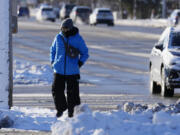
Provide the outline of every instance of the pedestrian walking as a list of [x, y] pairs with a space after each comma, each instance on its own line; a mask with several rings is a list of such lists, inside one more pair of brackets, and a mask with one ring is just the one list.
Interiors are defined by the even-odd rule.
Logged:
[[[80, 100], [79, 90], [80, 68], [83, 64], [84, 65], [89, 56], [88, 53], [88, 49], [82, 37], [79, 33], [79, 29], [73, 25], [72, 19], [68, 18], [61, 23], [60, 32], [61, 33], [57, 34], [50, 48], [50, 60], [54, 73], [54, 78], [52, 86], [52, 93], [55, 105], [57, 112], [56, 116], [58, 117], [62, 116], [64, 111], [68, 108], [68, 115], [69, 117], [73, 117], [74, 108], [76, 105], [80, 105], [81, 101]], [[65, 94], [65, 88], [67, 92], [67, 97]]]

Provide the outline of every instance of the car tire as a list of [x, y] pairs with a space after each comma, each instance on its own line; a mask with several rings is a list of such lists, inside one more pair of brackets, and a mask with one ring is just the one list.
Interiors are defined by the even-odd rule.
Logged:
[[50, 20], [53, 22], [55, 22], [55, 19]]
[[152, 76], [153, 72], [152, 74], [152, 70], [150, 70], [150, 93], [153, 94], [157, 94], [161, 93], [161, 87], [158, 85], [157, 84], [153, 79]]
[[166, 83], [165, 79], [166, 80], [165, 74], [165, 70], [166, 69], [162, 68], [161, 73], [161, 96], [166, 97], [173, 97], [174, 93], [174, 88], [170, 87], [167, 87]]

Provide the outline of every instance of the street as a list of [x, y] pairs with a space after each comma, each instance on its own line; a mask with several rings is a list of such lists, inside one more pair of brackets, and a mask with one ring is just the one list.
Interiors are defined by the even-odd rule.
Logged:
[[[158, 40], [159, 36], [163, 30], [162, 28], [127, 26], [122, 26], [118, 25], [114, 27], [108, 27], [104, 25], [91, 26], [76, 24], [80, 30], [80, 33], [83, 37], [89, 49], [90, 57], [86, 64], [82, 67], [81, 72], [80, 88], [82, 103], [87, 103], [92, 109], [99, 110], [107, 110], [116, 109], [117, 105], [127, 102], [144, 103], [142, 104], [160, 102], [167, 104], [175, 103], [180, 96], [177, 89], [173, 98], [164, 98], [159, 95], [152, 96], [149, 92], [149, 76], [148, 71], [149, 55], [153, 46]], [[53, 23], [49, 22], [37, 22], [32, 19], [19, 19], [19, 32], [13, 36], [13, 52], [14, 60], [18, 60], [28, 62], [31, 64], [49, 64], [49, 49], [55, 35], [59, 32], [60, 26], [60, 22]], [[54, 106], [51, 94], [51, 86], [42, 86], [14, 85], [14, 89], [13, 100], [14, 106], [28, 106], [50, 108], [54, 109]]]

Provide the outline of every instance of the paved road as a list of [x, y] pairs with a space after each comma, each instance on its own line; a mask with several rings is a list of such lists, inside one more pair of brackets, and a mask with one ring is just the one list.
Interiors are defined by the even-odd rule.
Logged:
[[1, 129], [0, 131], [0, 135], [51, 135], [51, 132], [37, 131], [31, 131], [21, 130], [7, 129]]

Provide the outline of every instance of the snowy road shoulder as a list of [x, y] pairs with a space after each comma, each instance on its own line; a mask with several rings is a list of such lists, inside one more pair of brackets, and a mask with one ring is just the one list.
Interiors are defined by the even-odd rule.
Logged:
[[[37, 85], [40, 86], [48, 86], [52, 84], [53, 80], [53, 71], [51, 66], [46, 64], [45, 65], [39, 64], [34, 64], [27, 62], [20, 61], [16, 60], [13, 64], [14, 71], [13, 72], [13, 84], [17, 86], [24, 86], [22, 85], [31, 86]], [[81, 78], [80, 83], [81, 85], [92, 86], [94, 85], [94, 81], [92, 79], [88, 78], [85, 79], [85, 80]]]
[[115, 23], [115, 24], [120, 25], [136, 26], [153, 27], [165, 27], [169, 26], [169, 23], [167, 19], [137, 19], [135, 20], [131, 19], [133, 20], [129, 19], [118, 19], [120, 20], [116, 20]]
[[[36, 108], [18, 107], [14, 107], [10, 110], [0, 110], [0, 121], [1, 127], [9, 127], [15, 129], [23, 130], [27, 130], [52, 131], [52, 135], [113, 135], [119, 135], [119, 133], [126, 135], [133, 135], [131, 134], [140, 135], [178, 135], [180, 132], [180, 125], [178, 124], [180, 121], [180, 100], [175, 104], [166, 106], [160, 103], [152, 105], [146, 105], [136, 104], [129, 102], [126, 103], [122, 106], [120, 106], [115, 110], [107, 112], [95, 111], [91, 111], [88, 105], [84, 104], [75, 108], [75, 115], [72, 119], [67, 117], [67, 110], [61, 118], [56, 119], [55, 116], [56, 112], [55, 110]], [[4, 121], [5, 125], [1, 122]]]

